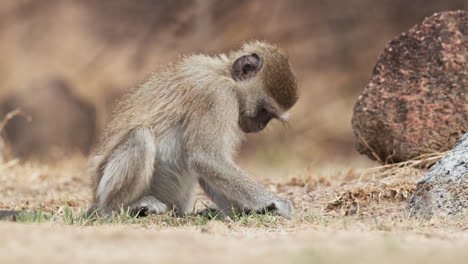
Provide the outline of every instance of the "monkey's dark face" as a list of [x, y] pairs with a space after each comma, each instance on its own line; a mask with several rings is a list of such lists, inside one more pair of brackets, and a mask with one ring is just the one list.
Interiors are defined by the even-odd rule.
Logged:
[[[248, 133], [259, 132], [265, 128], [271, 119], [278, 119], [284, 121], [283, 114], [296, 102], [296, 84], [295, 79], [290, 69], [286, 57], [279, 53], [272, 53], [265, 55], [263, 51], [255, 52], [256, 51], [238, 57], [234, 62], [231, 69], [231, 76], [239, 85], [239, 113], [240, 113], [238, 122], [240, 127], [243, 132]], [[273, 62], [268, 63], [268, 60], [264, 59], [266, 55]], [[269, 79], [267, 82], [265, 78]]]
[[247, 133], [251, 133], [258, 132], [264, 129], [267, 125], [271, 119], [278, 118], [278, 116], [270, 110], [267, 110], [266, 106], [260, 105], [257, 109], [255, 114], [256, 115], [252, 116], [241, 115], [239, 119], [239, 125], [243, 132]]

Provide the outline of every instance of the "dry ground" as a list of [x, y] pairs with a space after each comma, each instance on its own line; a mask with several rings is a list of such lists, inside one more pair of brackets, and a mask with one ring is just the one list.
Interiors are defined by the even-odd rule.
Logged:
[[[86, 208], [90, 198], [89, 181], [84, 173], [87, 162], [82, 158], [74, 158], [55, 164], [42, 164], [10, 162], [0, 165], [0, 209], [10, 209], [38, 211], [40, 207], [46, 216], [41, 223], [24, 223], [24, 221], [41, 222], [37, 220], [23, 219], [21, 223], [0, 221], [0, 231], [2, 242], [0, 249], [0, 263], [55, 263], [74, 262], [78, 263], [101, 262], [126, 263], [135, 261], [141, 263], [186, 263], [191, 262], [216, 263], [344, 263], [392, 263], [396, 262], [417, 263], [463, 263], [468, 257], [468, 223], [467, 218], [422, 220], [409, 218], [405, 208], [406, 201], [422, 171], [409, 167], [386, 170], [362, 170], [342, 169], [334, 171], [310, 167], [281, 180], [261, 180], [272, 190], [295, 201], [296, 216], [289, 221], [273, 215], [261, 216], [244, 216], [230, 220], [209, 220], [195, 216], [176, 218], [167, 215], [136, 219], [120, 219], [110, 223], [83, 221], [77, 221], [79, 213]], [[67, 210], [73, 213], [72, 217], [67, 216]], [[207, 201], [201, 194], [200, 200]]]
[[[77, 95], [97, 106], [98, 125], [102, 126], [109, 117], [111, 105], [122, 92], [140, 83], [158, 66], [176, 58], [177, 54], [200, 52], [216, 53], [237, 47], [246, 40], [257, 38], [274, 42], [287, 50], [298, 76], [302, 98], [294, 108], [288, 131], [269, 126], [263, 134], [249, 136], [249, 144], [239, 156], [244, 156], [243, 167], [260, 175], [268, 175], [269, 179], [259, 179], [273, 191], [294, 201], [297, 215], [289, 221], [273, 216], [251, 216], [225, 221], [210, 221], [198, 217], [176, 218], [166, 215], [142, 219], [122, 218], [111, 223], [75, 221], [81, 211], [87, 207], [90, 197], [88, 178], [84, 174], [86, 161], [78, 157], [52, 164], [16, 163], [0, 163], [0, 210], [16, 210], [43, 211], [47, 217], [24, 219], [20, 222], [0, 221], [0, 263], [88, 263], [101, 262], [186, 263], [191, 262], [214, 263], [396, 263], [461, 263], [468, 258], [468, 218], [425, 221], [409, 218], [404, 208], [407, 200], [422, 172], [414, 168], [362, 171], [369, 164], [346, 160], [354, 152], [350, 120], [355, 99], [366, 84], [376, 58], [387, 41], [435, 10], [461, 9], [464, 5], [455, 1], [431, 1], [421, 9], [417, 1], [409, 7], [407, 1], [395, 1], [390, 4], [370, 6], [365, 1], [359, 4], [374, 12], [361, 12], [357, 1], [342, 2], [336, 7], [310, 1], [309, 9], [283, 1], [247, 1], [231, 14], [213, 16], [212, 21], [204, 21], [207, 13], [175, 7], [173, 12], [161, 9], [169, 18], [158, 27], [153, 19], [161, 17], [148, 8], [121, 8], [122, 12], [115, 12], [106, 4], [98, 4], [101, 8], [86, 8], [83, 1], [33, 1], [2, 1], [1, 8], [0, 50], [3, 56], [0, 62], [0, 97], [23, 87], [34, 87], [35, 81], [57, 78], [69, 81]], [[290, 172], [291, 168], [303, 168], [311, 160], [317, 162], [298, 172]], [[393, 13], [406, 15], [407, 19], [391, 18]], [[118, 33], [119, 39], [114, 39], [103, 33]], [[251, 27], [267, 20], [266, 27]], [[144, 14], [151, 19], [150, 23], [145, 23]], [[195, 1], [201, 5], [210, 1]]]

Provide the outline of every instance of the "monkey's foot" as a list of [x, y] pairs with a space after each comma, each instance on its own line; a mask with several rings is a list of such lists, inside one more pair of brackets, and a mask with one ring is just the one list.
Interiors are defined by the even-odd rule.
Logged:
[[131, 207], [131, 211], [135, 213], [139, 216], [147, 216], [153, 214], [161, 214], [167, 211], [167, 206], [153, 196], [145, 196]]

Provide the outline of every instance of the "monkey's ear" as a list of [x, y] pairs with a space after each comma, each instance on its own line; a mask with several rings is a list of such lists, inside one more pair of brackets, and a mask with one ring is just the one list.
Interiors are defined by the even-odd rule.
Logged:
[[232, 69], [231, 74], [233, 79], [237, 81], [240, 81], [248, 79], [254, 77], [257, 72], [261, 69], [263, 63], [262, 58], [257, 55], [257, 54], [254, 53], [250, 55], [245, 55], [240, 57], [236, 59], [232, 66]]

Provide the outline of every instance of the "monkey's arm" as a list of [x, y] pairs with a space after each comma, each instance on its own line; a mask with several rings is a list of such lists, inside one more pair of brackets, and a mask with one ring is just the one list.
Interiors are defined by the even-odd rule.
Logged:
[[191, 160], [191, 166], [198, 174], [200, 178], [199, 181], [202, 187], [210, 198], [212, 199], [223, 213], [229, 213], [231, 208], [249, 211], [262, 211], [266, 209], [275, 211], [278, 214], [289, 219], [292, 217], [293, 209], [292, 203], [288, 200], [276, 197], [270, 192], [254, 181], [250, 178], [232, 162], [227, 160], [215, 160], [211, 157], [205, 157], [199, 155]]

